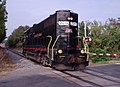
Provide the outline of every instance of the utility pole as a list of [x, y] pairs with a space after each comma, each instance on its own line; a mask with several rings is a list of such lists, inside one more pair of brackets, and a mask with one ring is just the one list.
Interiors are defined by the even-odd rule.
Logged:
[[84, 37], [87, 37], [87, 33], [86, 35], [87, 32], [86, 31], [86, 22], [84, 22]]

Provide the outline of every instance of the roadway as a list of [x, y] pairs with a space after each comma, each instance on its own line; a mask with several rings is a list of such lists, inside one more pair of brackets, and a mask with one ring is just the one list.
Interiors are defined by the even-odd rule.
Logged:
[[67, 71], [63, 72], [57, 71], [48, 67], [44, 67], [31, 61], [32, 60], [28, 60], [20, 56], [9, 51], [8, 50], [10, 58], [16, 63], [16, 66], [14, 70], [9, 72], [3, 76], [0, 76], [0, 87], [120, 87], [120, 64], [107, 64], [91, 65], [87, 67], [85, 71], [81, 72], [82, 71]]

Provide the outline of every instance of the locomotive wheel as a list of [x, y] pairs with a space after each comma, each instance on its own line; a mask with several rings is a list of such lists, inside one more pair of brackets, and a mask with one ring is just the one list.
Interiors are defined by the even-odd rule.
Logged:
[[42, 65], [45, 66], [47, 65], [47, 58], [44, 56], [42, 56], [41, 61]]
[[82, 72], [85, 68], [87, 66], [84, 64], [80, 64], [79, 67]]
[[84, 62], [86, 62], [86, 58], [81, 58], [81, 65], [80, 63], [79, 67], [82, 72], [84, 70], [86, 66]]

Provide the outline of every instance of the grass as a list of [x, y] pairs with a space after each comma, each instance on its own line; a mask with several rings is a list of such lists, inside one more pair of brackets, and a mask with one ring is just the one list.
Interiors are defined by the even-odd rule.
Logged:
[[111, 64], [120, 63], [120, 57], [110, 57], [98, 56], [91, 56], [91, 59], [90, 57], [92, 64]]
[[12, 62], [13, 61], [9, 59], [9, 57], [8, 53], [4, 52], [4, 50], [0, 48], [0, 75], [6, 74], [7, 73], [15, 68], [15, 64]]

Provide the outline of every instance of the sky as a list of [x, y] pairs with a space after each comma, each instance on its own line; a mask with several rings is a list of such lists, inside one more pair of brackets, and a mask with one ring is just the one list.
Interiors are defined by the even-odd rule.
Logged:
[[116, 18], [120, 17], [120, 0], [7, 0], [6, 9], [7, 7], [8, 15], [8, 20], [6, 24], [7, 29], [7, 36], [11, 35], [12, 32], [20, 26], [22, 25], [23, 26], [27, 25], [31, 26], [36, 23], [38, 23], [46, 18], [51, 14], [53, 14], [58, 10], [72, 10], [74, 12], [78, 13], [79, 17], [78, 19], [79, 22], [83, 21], [87, 21], [87, 20], [91, 21], [95, 20], [99, 21], [104, 22], [109, 18]]

